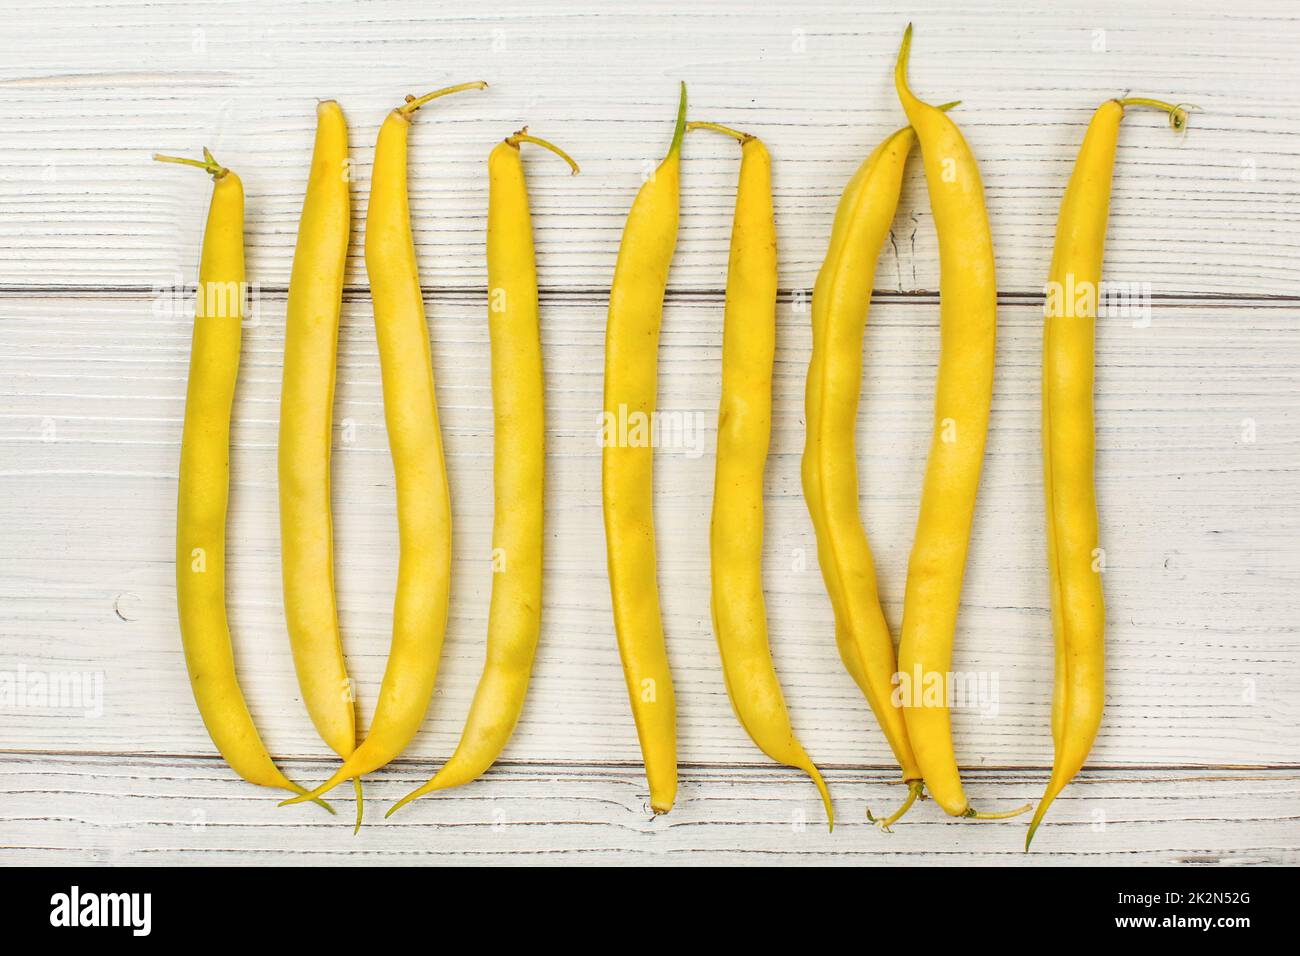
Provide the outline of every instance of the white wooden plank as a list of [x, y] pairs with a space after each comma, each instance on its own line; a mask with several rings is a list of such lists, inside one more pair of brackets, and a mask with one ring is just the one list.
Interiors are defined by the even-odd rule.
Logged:
[[[1024, 822], [986, 823], [948, 819], [931, 803], [920, 804], [888, 835], [865, 822], [865, 806], [893, 801], [901, 790], [879, 772], [832, 771], [828, 776], [840, 816], [834, 833], [826, 833], [820, 802], [808, 781], [783, 770], [686, 769], [678, 806], [666, 817], [652, 818], [640, 772], [626, 767], [513, 766], [495, 769], [473, 785], [418, 801], [386, 821], [380, 811], [424, 779], [429, 766], [401, 762], [373, 776], [368, 791], [369, 822], [353, 837], [351, 796], [339, 791], [337, 818], [312, 807], [276, 808], [277, 795], [241, 782], [218, 761], [83, 756], [31, 757], [0, 756], [0, 864], [303, 865], [575, 864], [916, 865], [983, 863], [1006, 865], [1190, 865], [1295, 864], [1300, 858], [1296, 812], [1300, 778], [1295, 772], [1147, 772], [1087, 771], [1061, 796], [1029, 855], [1023, 852]], [[996, 806], [1037, 797], [1045, 776], [983, 771], [968, 775], [974, 797]], [[310, 761], [294, 770], [321, 774], [326, 765]]]
[[[584, 175], [570, 180], [559, 162], [539, 157], [529, 163], [544, 284], [596, 290], [608, 285], [624, 215], [644, 170], [666, 147], [678, 79], [691, 83], [693, 116], [733, 123], [763, 135], [774, 153], [783, 288], [809, 288], [822, 257], [838, 192], [867, 151], [903, 120], [890, 84], [890, 67], [913, 4], [875, 7], [823, 0], [764, 15], [742, 0], [638, 5], [639, 12], [600, 4], [499, 3], [487, 8], [414, 0], [378, 5], [346, 2], [193, 4], [58, 0], [8, 4], [0, 60], [0, 287], [99, 286], [150, 288], [194, 267], [207, 189], [197, 176], [150, 163], [152, 151], [193, 152], [205, 143], [247, 180], [250, 279], [270, 289], [285, 286], [308, 161], [316, 97], [339, 97], [352, 122], [358, 241], [362, 229], [372, 142], [385, 112], [407, 92], [482, 76], [494, 88], [441, 103], [418, 120], [412, 147], [412, 203], [425, 282], [432, 287], [482, 287], [486, 196], [485, 157], [492, 143], [524, 122], [562, 143], [583, 163]], [[1109, 241], [1109, 277], [1150, 283], [1156, 293], [1300, 295], [1294, 264], [1300, 242], [1300, 163], [1291, 144], [1300, 127], [1300, 30], [1291, 3], [1272, 0], [1237, 10], [1217, 4], [1097, 2], [1075, 12], [1038, 0], [998, 10], [945, 1], [917, 16], [914, 85], [929, 97], [963, 99], [958, 116], [982, 164], [1004, 291], [1039, 290], [1045, 277], [1056, 211], [1086, 121], [1100, 100], [1130, 91], [1199, 103], [1191, 135], [1179, 140], [1152, 114], [1131, 116], [1122, 135]], [[736, 164], [734, 145], [705, 135], [689, 143], [675, 289], [718, 289], [723, 282]], [[915, 163], [878, 281], [882, 290], [935, 289], [935, 243], [919, 166]], [[348, 281], [365, 287], [357, 241]]]
[[[1300, 610], [1294, 372], [1300, 336], [1285, 309], [1201, 306], [1157, 308], [1148, 329], [1121, 320], [1102, 326], [1099, 349], [1099, 483], [1107, 573], [1110, 663], [1107, 716], [1093, 758], [1101, 765], [1294, 765], [1300, 718]], [[0, 671], [90, 669], [105, 675], [104, 711], [95, 718], [18, 708], [3, 716], [5, 748], [211, 754], [188, 690], [176, 631], [172, 559], [176, 459], [189, 340], [188, 321], [157, 317], [148, 298], [0, 300], [0, 520]], [[549, 447], [547, 603], [540, 656], [527, 709], [506, 754], [512, 760], [636, 761], [638, 752], [618, 665], [605, 579], [597, 436], [604, 305], [563, 299], [544, 305]], [[997, 680], [997, 711], [958, 713], [957, 751], [968, 766], [1045, 766], [1050, 760], [1047, 714], [1051, 674], [1038, 444], [1039, 310], [1028, 305], [1003, 308], [995, 406], [958, 642], [957, 668]], [[661, 408], [700, 416], [704, 454], [664, 448], [656, 465], [661, 587], [680, 710], [683, 761], [764, 763], [729, 712], [709, 623], [707, 542], [721, 313], [715, 302], [679, 301], [668, 306], [661, 358]], [[773, 642], [797, 726], [814, 757], [830, 764], [889, 766], [883, 739], [838, 660], [799, 480], [803, 383], [808, 354], [807, 314], [781, 306], [765, 561]], [[270, 296], [246, 338], [236, 409], [229, 598], [244, 684], [260, 725], [276, 754], [322, 754], [301, 706], [282, 626], [274, 456], [284, 300]], [[430, 303], [434, 354], [456, 516], [454, 594], [440, 688], [410, 755], [431, 762], [454, 747], [481, 666], [489, 581], [491, 426], [484, 303], [465, 296]], [[336, 417], [355, 426], [354, 441], [336, 440], [335, 491], [339, 591], [346, 648], [367, 721], [387, 655], [396, 543], [393, 497], [369, 304], [361, 297], [345, 304]], [[872, 310], [860, 435], [864, 513], [874, 543], [888, 618], [897, 626], [929, 425], [938, 310], [932, 302], [884, 301]]]

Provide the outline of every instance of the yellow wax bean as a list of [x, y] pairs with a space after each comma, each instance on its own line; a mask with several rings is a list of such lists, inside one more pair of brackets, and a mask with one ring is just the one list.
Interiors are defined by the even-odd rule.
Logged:
[[680, 199], [681, 144], [685, 127], [686, 87], [682, 84], [674, 136], [667, 156], [640, 189], [627, 218], [612, 283], [606, 333], [602, 475], [604, 521], [613, 614], [623, 668], [648, 779], [651, 808], [656, 813], [667, 813], [674, 803], [677, 785], [675, 701], [659, 608], [652, 496], [653, 451], [650, 441], [657, 391], [657, 351], [668, 272], [676, 242]]
[[305, 789], [286, 778], [273, 761], [259, 736], [238, 683], [225, 603], [225, 530], [228, 503], [231, 412], [240, 356], [245, 287], [243, 230], [245, 197], [239, 176], [219, 165], [205, 149], [205, 161], [156, 156], [158, 160], [196, 166], [213, 175], [214, 187], [202, 248], [182, 438], [178, 488], [176, 569], [179, 624], [192, 690], [207, 731], [225, 760], [242, 778], [256, 784], [306, 794]]
[[[330, 477], [337, 338], [351, 215], [349, 189], [347, 124], [338, 102], [329, 99], [318, 103], [316, 137], [288, 292], [280, 418], [278, 464], [282, 575], [286, 621], [299, 684], [308, 713], [322, 740], [342, 758], [350, 756], [356, 745], [354, 700], [341, 645], [335, 602]], [[355, 780], [358, 827], [362, 810], [359, 778]]]
[[469, 783], [489, 768], [507, 743], [522, 712], [541, 626], [545, 455], [544, 442], [544, 393], [536, 265], [528, 197], [519, 143], [541, 144], [569, 161], [575, 174], [579, 167], [558, 148], [521, 130], [496, 146], [489, 155], [489, 202], [487, 247], [494, 434], [494, 475], [493, 582], [488, 624], [487, 658], [458, 747], [444, 766], [427, 782], [398, 801], [388, 813], [427, 793]]
[[[899, 671], [913, 683], [903, 705], [907, 730], [929, 794], [950, 815], [991, 819], [1028, 811], [1028, 806], [1006, 814], [989, 814], [971, 808], [962, 788], [952, 741], [947, 695], [963, 576], [988, 427], [994, 368], [997, 303], [993, 250], [981, 179], [976, 161], [956, 124], [941, 110], [914, 97], [906, 80], [912, 28], [908, 26], [898, 58], [894, 77], [899, 98], [920, 143], [939, 244], [941, 346], [931, 442], [915, 537], [909, 562], [899, 654]], [[939, 703], [923, 700], [933, 681], [939, 681]]]
[[1050, 804], [1083, 766], [1100, 726], [1104, 701], [1104, 641], [1105, 615], [1099, 558], [1098, 516], [1094, 478], [1095, 434], [1093, 400], [1096, 321], [1114, 161], [1121, 119], [1126, 105], [1150, 106], [1167, 112], [1174, 130], [1184, 129], [1188, 115], [1183, 107], [1144, 98], [1106, 101], [1097, 109], [1087, 131], [1061, 205], [1045, 304], [1042, 387], [1042, 421], [1046, 522], [1055, 654], [1055, 680], [1051, 725], [1055, 751], [1052, 774], [1026, 834], [1026, 851]]
[[775, 349], [777, 284], [777, 248], [771, 185], [771, 159], [766, 147], [758, 138], [713, 123], [689, 123], [688, 129], [708, 128], [735, 137], [740, 143], [742, 156], [732, 229], [724, 319], [722, 370], [713, 507], [710, 534], [713, 626], [721, 658], [726, 688], [737, 717], [755, 744], [772, 759], [807, 773], [817, 786], [827, 812], [828, 827], [833, 829], [833, 807], [823, 778], [795, 735], [770, 651], [761, 576], [763, 533], [763, 480], [772, 423], [772, 379]]

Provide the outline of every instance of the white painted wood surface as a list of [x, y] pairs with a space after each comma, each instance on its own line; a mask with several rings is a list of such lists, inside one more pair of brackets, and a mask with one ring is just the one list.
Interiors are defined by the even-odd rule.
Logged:
[[[1300, 222], [1298, 13], [1281, 1], [1224, 12], [1222, 4], [930, 6], [812, 3], [760, 15], [741, 2], [610, 4], [236, 3], [218, 5], [6, 1], [0, 54], [0, 672], [102, 674], [102, 713], [0, 706], [0, 862], [737, 862], [1023, 862], [1021, 825], [972, 826], [919, 806], [891, 838], [868, 830], [863, 811], [897, 799], [883, 738], [838, 660], [799, 485], [803, 380], [809, 352], [806, 304], [839, 191], [863, 153], [901, 121], [888, 76], [902, 25], [915, 19], [914, 86], [931, 96], [963, 98], [958, 118], [982, 161], [1003, 289], [994, 413], [958, 641], [958, 667], [998, 676], [996, 708], [956, 714], [957, 748], [975, 798], [996, 807], [1036, 799], [1046, 778], [1051, 670], [1038, 449], [1039, 303], [1058, 202], [1085, 122], [1099, 100], [1128, 90], [1201, 104], [1182, 140], [1154, 114], [1133, 112], [1120, 139], [1106, 277], [1152, 284], [1151, 324], [1105, 321], [1099, 333], [1098, 442], [1110, 649], [1107, 715], [1088, 771], [1059, 802], [1031, 862], [1296, 863], [1300, 724], [1300, 441], [1296, 441]], [[399, 762], [372, 777], [371, 822], [361, 834], [313, 809], [276, 810], [275, 795], [239, 781], [214, 754], [190, 698], [176, 631], [172, 560], [176, 461], [189, 342], [188, 317], [160, 312], [154, 288], [193, 278], [208, 190], [201, 176], [151, 164], [151, 150], [192, 153], [205, 143], [247, 183], [249, 278], [261, 288], [259, 322], [247, 331], [236, 407], [229, 604], [244, 687], [268, 745], [298, 779], [319, 780], [329, 768], [300, 703], [283, 629], [275, 503], [275, 447], [284, 297], [317, 95], [339, 97], [352, 122], [357, 228], [340, 344], [335, 483], [338, 582], [345, 646], [367, 722], [385, 663], [396, 554], [392, 483], [360, 242], [373, 134], [401, 94], [480, 76], [493, 88], [442, 102], [415, 121], [411, 188], [456, 516], [456, 578], [443, 670], [424, 730]], [[775, 656], [801, 738], [829, 774], [843, 826], [826, 836], [812, 786], [759, 755], [731, 715], [708, 622], [707, 538], [725, 263], [737, 155], [725, 141], [695, 136], [687, 146], [683, 216], [661, 346], [661, 407], [704, 418], [701, 452], [664, 450], [657, 465], [662, 600], [680, 707], [682, 796], [670, 817], [651, 821], [609, 615], [600, 514], [598, 444], [605, 294], [625, 213], [643, 168], [664, 149], [678, 78], [690, 83], [692, 113], [759, 133], [774, 152], [783, 283], [765, 560]], [[528, 159], [541, 273], [549, 424], [547, 613], [529, 704], [500, 765], [474, 785], [417, 803], [386, 823], [378, 811], [431, 772], [454, 746], [481, 666], [489, 577], [491, 427], [483, 258], [487, 149], [523, 122], [574, 152], [582, 177], [541, 156]], [[863, 502], [889, 618], [896, 627], [924, 457], [937, 343], [935, 239], [918, 167], [877, 274], [860, 427]]]

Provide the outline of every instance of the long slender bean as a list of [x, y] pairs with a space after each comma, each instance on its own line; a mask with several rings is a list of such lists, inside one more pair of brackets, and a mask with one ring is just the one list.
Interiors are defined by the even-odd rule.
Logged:
[[710, 536], [713, 623], [728, 694], [738, 719], [756, 745], [772, 759], [805, 772], [815, 783], [823, 800], [830, 830], [834, 823], [833, 806], [822, 775], [797, 739], [772, 659], [761, 576], [763, 533], [763, 481], [772, 425], [772, 379], [775, 351], [777, 284], [777, 246], [772, 195], [770, 154], [759, 138], [713, 123], [688, 123], [688, 129], [708, 128], [738, 139], [742, 155], [731, 238], [724, 317], [722, 372], [713, 506]]
[[487, 251], [494, 432], [494, 511], [493, 548], [494, 574], [488, 623], [487, 658], [458, 747], [448, 761], [431, 779], [399, 800], [386, 814], [427, 793], [465, 784], [477, 778], [496, 760], [512, 734], [523, 707], [541, 628], [545, 458], [544, 435], [544, 389], [536, 265], [527, 187], [519, 150], [522, 142], [541, 145], [568, 161], [575, 175], [579, 167], [559, 148], [522, 130], [495, 146], [489, 157], [489, 199]]
[[836, 213], [828, 251], [814, 287], [812, 303], [813, 344], [806, 389], [806, 441], [802, 469], [804, 491], [817, 538], [819, 563], [835, 615], [837, 645], [844, 665], [865, 696], [901, 768], [908, 795], [900, 809], [881, 823], [886, 829], [898, 820], [922, 791], [922, 781], [900, 708], [894, 698], [892, 682], [897, 669], [894, 644], [879, 601], [874, 563], [860, 513], [855, 434], [862, 373], [862, 344], [873, 290], [876, 263], [895, 216], [906, 162], [916, 137], [907, 126], [888, 137], [862, 163], [845, 188]]
[[[950, 815], [991, 819], [1027, 811], [1028, 806], [1009, 814], [992, 814], [972, 809], [963, 792], [951, 735], [948, 695], [951, 685], [952, 653], [964, 571], [988, 427], [994, 368], [997, 302], [993, 250], [979, 167], [958, 127], [944, 112], [914, 97], [907, 83], [907, 66], [913, 28], [909, 24], [896, 63], [895, 82], [899, 98], [920, 143], [939, 244], [941, 346], [931, 442], [915, 537], [909, 562], [899, 654], [900, 673], [912, 682], [903, 702], [908, 734], [930, 796]], [[937, 704], [926, 692], [934, 681], [939, 689]]]
[[274, 763], [260, 737], [238, 683], [225, 602], [225, 530], [228, 506], [231, 411], [240, 358], [246, 284], [244, 256], [244, 192], [239, 176], [218, 164], [205, 148], [203, 161], [161, 156], [157, 160], [200, 167], [213, 176], [213, 193], [203, 240], [179, 465], [176, 550], [177, 600], [180, 629], [190, 681], [199, 712], [213, 742], [232, 769], [253, 784], [305, 794], [305, 789], [287, 778]]
[[647, 774], [651, 808], [656, 814], [670, 811], [677, 789], [675, 700], [659, 607], [653, 514], [653, 451], [651, 440], [657, 393], [657, 351], [668, 272], [676, 243], [680, 200], [681, 145], [685, 129], [686, 87], [682, 83], [674, 135], [667, 156], [640, 189], [628, 215], [619, 250], [611, 291], [607, 322], [604, 391], [602, 477], [604, 522], [613, 614], [625, 678]]
[[[317, 131], [288, 290], [278, 452], [279, 501], [282, 576], [286, 622], [297, 675], [307, 711], [321, 739], [343, 759], [356, 748], [354, 696], [344, 660], [335, 599], [330, 476], [338, 330], [351, 216], [348, 167], [348, 129], [339, 103], [326, 99], [317, 106]], [[360, 778], [355, 779], [358, 828], [363, 810]]]
[[1055, 657], [1055, 679], [1051, 724], [1055, 751], [1051, 778], [1029, 825], [1025, 847], [1030, 844], [1049, 806], [1084, 765], [1100, 725], [1104, 701], [1104, 643], [1105, 615], [1101, 571], [1098, 516], [1094, 478], [1095, 443], [1094, 406], [1095, 331], [1113, 170], [1119, 130], [1126, 105], [1150, 106], [1167, 112], [1174, 130], [1184, 129], [1187, 117], [1185, 108], [1142, 97], [1107, 101], [1097, 109], [1088, 128], [1061, 204], [1045, 303], [1042, 385], [1042, 422], [1045, 504]]

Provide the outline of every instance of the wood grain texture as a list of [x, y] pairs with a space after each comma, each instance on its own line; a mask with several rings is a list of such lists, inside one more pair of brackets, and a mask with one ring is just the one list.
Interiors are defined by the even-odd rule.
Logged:
[[[0, 863], [85, 862], [1020, 862], [1021, 828], [953, 824], [928, 805], [889, 840], [867, 830], [862, 809], [894, 800], [888, 748], [838, 657], [799, 480], [810, 290], [841, 187], [866, 151], [901, 121], [887, 75], [908, 8], [820, 2], [762, 16], [740, 2], [608, 5], [380, 3], [180, 4], [8, 3], [0, 57], [0, 679], [88, 675], [103, 697], [62, 708], [0, 696]], [[1201, 104], [1181, 141], [1154, 114], [1133, 112], [1122, 133], [1105, 269], [1107, 280], [1151, 283], [1151, 321], [1104, 320], [1098, 340], [1098, 469], [1108, 608], [1108, 708], [1088, 772], [1064, 794], [1038, 862], [1296, 863], [1300, 722], [1299, 297], [1298, 14], [1284, 2], [1235, 11], [1198, 4], [1017, 5], [1000, 13], [940, 2], [916, 18], [915, 87], [963, 103], [958, 118], [982, 162], [1003, 288], [992, 424], [958, 637], [956, 667], [982, 678], [991, 701], [955, 713], [956, 746], [975, 795], [998, 806], [1037, 797], [1050, 762], [1051, 643], [1042, 523], [1039, 430], [1040, 297], [1059, 200], [1086, 121], [1101, 98], [1132, 90]], [[485, 298], [486, 150], [524, 122], [570, 149], [584, 166], [576, 180], [547, 157], [527, 160], [539, 255], [548, 408], [547, 573], [542, 645], [525, 713], [500, 765], [483, 783], [422, 802], [352, 840], [349, 827], [239, 781], [216, 757], [192, 703], [176, 631], [173, 560], [175, 485], [191, 317], [157, 292], [193, 278], [208, 190], [202, 176], [151, 164], [148, 153], [212, 147], [248, 184], [249, 278], [259, 286], [257, 317], [245, 333], [232, 454], [229, 603], [243, 688], [270, 748], [305, 782], [330, 768], [300, 701], [284, 629], [280, 594], [275, 455], [285, 295], [317, 96], [338, 96], [352, 121], [356, 228], [340, 341], [334, 481], [338, 589], [345, 648], [367, 724], [388, 651], [397, 531], [371, 312], [360, 255], [371, 146], [383, 112], [406, 92], [483, 76], [493, 89], [447, 100], [419, 118], [412, 139], [412, 198], [455, 512], [454, 592], [443, 667], [424, 729], [398, 764], [373, 776], [373, 812], [426, 777], [454, 748], [482, 663], [489, 588], [492, 447]], [[775, 659], [800, 736], [829, 777], [845, 827], [826, 837], [812, 786], [763, 759], [730, 713], [709, 622], [707, 549], [727, 246], [738, 156], [726, 142], [705, 136], [688, 144], [681, 241], [672, 273], [660, 357], [660, 407], [698, 430], [656, 456], [656, 500], [665, 624], [679, 700], [684, 800], [668, 819], [651, 821], [614, 640], [605, 575], [597, 436], [607, 287], [625, 214], [643, 169], [664, 148], [677, 78], [690, 82], [693, 114], [759, 132], [774, 152], [782, 274], [764, 564]], [[929, 427], [938, 341], [935, 242], [918, 163], [877, 274], [859, 424], [862, 501], [889, 621], [897, 628]]]
[[[1191, 134], [1180, 140], [1158, 114], [1133, 112], [1121, 137], [1107, 277], [1149, 282], [1157, 293], [1297, 295], [1300, 160], [1291, 144], [1300, 127], [1300, 31], [1290, 4], [1089, 3], [1072, 12], [1049, 0], [1018, 3], [1000, 13], [955, 2], [926, 5], [816, 0], [762, 16], [740, 0], [635, 5], [499, 2], [486, 12], [450, 3], [232, 2], [214, 8], [150, 0], [106, 4], [55, 0], [7, 5], [0, 76], [0, 285], [151, 287], [195, 265], [204, 198], [193, 177], [151, 164], [152, 151], [196, 153], [205, 143], [246, 181], [250, 282], [285, 287], [309, 159], [316, 98], [337, 97], [349, 117], [358, 196], [350, 283], [364, 287], [361, 237], [373, 142], [382, 117], [406, 94], [479, 77], [494, 84], [486, 93], [460, 95], [424, 112], [412, 137], [412, 208], [424, 280], [431, 288], [483, 286], [486, 159], [490, 146], [523, 123], [569, 148], [585, 172], [572, 181], [555, 161], [529, 161], [540, 263], [551, 284], [597, 291], [611, 275], [623, 218], [641, 179], [667, 148], [679, 79], [690, 83], [692, 113], [761, 134], [773, 156], [783, 287], [810, 289], [822, 257], [829, 218], [852, 169], [903, 119], [890, 79], [904, 23], [916, 19], [913, 85], [922, 96], [964, 101], [956, 115], [981, 162], [1004, 291], [1041, 290], [1059, 201], [1087, 121], [1100, 101], [1129, 91], [1199, 104]], [[736, 161], [734, 144], [692, 137], [684, 170], [682, 230], [673, 288], [718, 289], [724, 274]], [[918, 164], [913, 163], [893, 242], [877, 275], [884, 290], [936, 289], [936, 246]]]
[[[1299, 729], [1300, 599], [1294, 492], [1299, 457], [1289, 383], [1300, 336], [1286, 310], [1195, 306], [1156, 309], [1149, 329], [1121, 322], [1102, 327], [1099, 351], [1099, 479], [1111, 646], [1109, 704], [1095, 758], [1104, 764], [1271, 764], [1293, 762]], [[208, 742], [190, 700], [175, 629], [172, 557], [176, 458], [189, 339], [188, 318], [159, 319], [148, 298], [69, 298], [3, 301], [3, 474], [7, 565], [0, 616], [7, 661], [99, 668], [105, 676], [104, 715], [90, 722], [19, 713], [5, 721], [11, 747], [203, 753]], [[508, 753], [514, 759], [635, 759], [638, 752], [621, 683], [604, 578], [597, 442], [604, 312], [602, 305], [561, 301], [543, 308], [549, 447], [547, 612], [533, 694]], [[1026, 305], [1002, 309], [995, 404], [955, 665], [996, 681], [997, 714], [958, 716], [958, 752], [970, 764], [1040, 765], [1048, 759], [1047, 714], [1052, 656], [1045, 581], [1038, 425], [1039, 309]], [[707, 537], [722, 311], [714, 301], [670, 302], [661, 357], [661, 408], [700, 425], [699, 448], [662, 448], [656, 458], [657, 508], [665, 621], [679, 692], [684, 761], [753, 760], [752, 747], [729, 712], [709, 623]], [[765, 560], [773, 640], [797, 722], [813, 755], [824, 761], [886, 765], [886, 746], [839, 661], [799, 480], [808, 314], [781, 306]], [[270, 297], [245, 339], [232, 458], [230, 609], [246, 691], [275, 752], [306, 756], [322, 751], [299, 705], [282, 619], [276, 513], [275, 444], [284, 301]], [[413, 754], [433, 760], [453, 747], [481, 666], [489, 584], [491, 424], [484, 303], [470, 297], [431, 303], [435, 364], [456, 516], [454, 593], [440, 689]], [[387, 654], [396, 559], [393, 496], [369, 301], [352, 299], [343, 309], [337, 411], [340, 433], [334, 469], [338, 588], [346, 648], [367, 722]], [[865, 518], [874, 543], [887, 615], [896, 628], [927, 440], [938, 335], [933, 303], [884, 301], [872, 309], [859, 437]], [[1245, 421], [1254, 422], [1254, 442], [1242, 441]]]
[[[136, 758], [7, 756], [0, 759], [0, 825], [9, 836], [0, 848], [0, 866], [40, 863], [271, 865], [602, 864], [685, 865], [696, 863], [743, 865], [958, 865], [977, 862], [1004, 865], [1295, 865], [1300, 859], [1295, 838], [1300, 777], [1296, 772], [1086, 771], [1063, 793], [1052, 824], [1041, 831], [1032, 854], [1023, 853], [1024, 822], [996, 824], [947, 819], [931, 802], [920, 805], [892, 834], [883, 834], [864, 820], [864, 805], [896, 798], [900, 789], [879, 772], [832, 771], [826, 776], [841, 814], [833, 835], [826, 832], [819, 799], [806, 778], [776, 767], [685, 770], [679, 803], [667, 817], [650, 814], [639, 767], [498, 766], [471, 786], [420, 800], [387, 821], [367, 823], [359, 836], [315, 807], [276, 808], [276, 796], [235, 781], [218, 760]], [[967, 775], [973, 798], [996, 804], [1023, 799], [1042, 785], [1045, 774], [979, 771]], [[423, 780], [429, 766], [403, 760], [374, 775], [368, 789], [371, 815]], [[341, 793], [335, 803], [341, 817], [352, 818], [351, 795]], [[326, 764], [303, 765], [323, 774]]]

